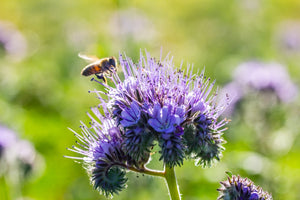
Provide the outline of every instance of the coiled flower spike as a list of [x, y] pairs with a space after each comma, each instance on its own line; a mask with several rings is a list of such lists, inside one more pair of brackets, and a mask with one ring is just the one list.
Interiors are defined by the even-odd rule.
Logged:
[[[90, 129], [83, 124], [81, 134], [75, 134], [80, 141], [79, 147], [74, 147], [73, 151], [84, 156], [80, 158], [89, 174], [91, 182], [100, 192], [108, 196], [118, 193], [125, 187], [126, 181], [125, 174], [128, 169], [133, 171], [166, 178], [168, 183], [170, 177], [174, 176], [174, 166], [180, 166], [184, 163], [184, 159], [195, 159], [197, 165], [208, 166], [215, 160], [219, 160], [224, 149], [222, 145], [224, 141], [221, 136], [228, 121], [218, 119], [220, 115], [228, 103], [221, 105], [217, 103], [217, 92], [211, 94], [214, 83], [210, 83], [210, 79], [204, 76], [204, 72], [195, 75], [190, 67], [183, 71], [182, 66], [176, 70], [171, 59], [167, 58], [157, 61], [147, 53], [145, 58], [142, 53], [139, 62], [135, 63], [127, 57], [120, 55], [120, 63], [124, 76], [123, 81], [116, 72], [109, 78], [113, 86], [108, 85], [94, 79], [93, 80], [104, 86], [106, 92], [94, 90], [100, 101], [98, 107], [103, 109], [103, 114], [96, 108], [92, 109], [96, 117], [89, 115], [92, 121]], [[153, 171], [146, 168], [146, 164], [149, 162], [152, 149], [157, 143], [161, 159], [165, 168], [165, 172]], [[178, 190], [177, 186], [172, 185], [173, 190]]]
[[263, 191], [262, 188], [255, 186], [253, 182], [250, 179], [246, 178], [244, 179], [239, 176], [231, 175], [233, 176], [229, 177], [226, 181], [221, 182], [222, 187], [218, 190], [220, 193], [220, 197], [219, 195], [218, 200], [271, 200], [273, 199], [271, 195], [266, 192]]
[[[107, 86], [107, 93], [97, 92], [100, 98], [104, 98], [100, 94], [107, 96], [109, 104], [114, 113], [114, 117], [124, 129], [129, 130], [125, 136], [124, 140], [126, 144], [134, 144], [138, 135], [140, 141], [144, 141], [148, 140], [151, 142], [141, 142], [144, 144], [138, 148], [126, 147], [126, 151], [137, 159], [141, 159], [137, 155], [143, 155], [153, 147], [153, 144], [156, 140], [161, 148], [161, 158], [167, 166], [172, 166], [182, 165], [184, 159], [189, 157], [196, 159], [196, 163], [205, 166], [209, 166], [213, 160], [219, 160], [223, 149], [222, 145], [224, 141], [221, 136], [222, 132], [226, 129], [221, 129], [229, 121], [223, 120], [218, 122], [218, 118], [227, 105], [218, 105], [216, 101], [217, 93], [210, 96], [214, 83], [210, 84], [210, 79], [205, 78], [203, 71], [199, 76], [192, 74], [192, 69], [188, 68], [186, 72], [181, 68], [175, 69], [171, 59], [156, 61], [148, 53], [146, 59], [142, 54], [139, 61], [136, 65], [128, 58], [124, 56], [120, 56], [120, 65], [123, 71], [125, 80], [123, 82], [116, 73], [112, 79], [116, 87]], [[204, 117], [209, 122], [205, 127], [200, 120]], [[139, 115], [133, 120], [132, 116], [136, 116]], [[128, 123], [136, 123], [129, 126]], [[194, 128], [187, 128], [192, 125]], [[192, 142], [188, 139], [192, 137]]]
[[121, 134], [121, 130], [116, 126], [114, 121], [110, 118], [102, 115], [97, 108], [91, 108], [99, 120], [95, 120], [90, 114], [88, 114], [92, 121], [90, 129], [83, 122], [80, 130], [82, 130], [80, 135], [73, 131], [79, 140], [77, 143], [79, 147], [75, 146], [70, 150], [83, 155], [83, 157], [68, 157], [70, 158], [82, 160], [84, 166], [88, 173], [91, 182], [94, 187], [107, 197], [117, 193], [123, 189], [126, 185], [127, 178], [125, 178], [125, 172], [124, 167], [131, 162], [129, 157], [122, 151], [122, 144], [123, 140]]

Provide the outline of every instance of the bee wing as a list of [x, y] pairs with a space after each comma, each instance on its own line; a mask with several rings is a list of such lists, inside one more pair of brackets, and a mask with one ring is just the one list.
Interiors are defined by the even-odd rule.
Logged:
[[95, 62], [99, 60], [100, 59], [96, 56], [86, 55], [79, 53], [78, 56], [83, 59], [89, 62]]

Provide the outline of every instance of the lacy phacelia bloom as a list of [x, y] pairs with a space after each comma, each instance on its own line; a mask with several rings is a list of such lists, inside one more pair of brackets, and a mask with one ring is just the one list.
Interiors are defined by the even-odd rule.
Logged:
[[15, 60], [21, 60], [26, 55], [27, 51], [27, 42], [24, 36], [16, 29], [14, 25], [8, 22], [4, 21], [0, 21], [0, 47], [4, 49], [4, 53], [11, 58]]
[[133, 164], [130, 158], [126, 155], [122, 149], [123, 139], [121, 131], [117, 126], [113, 119], [102, 115], [97, 108], [91, 108], [98, 120], [95, 120], [90, 114], [91, 121], [91, 127], [88, 128], [86, 125], [82, 124], [81, 129], [81, 134], [74, 133], [80, 142], [77, 143], [80, 147], [73, 146], [71, 150], [84, 156], [82, 157], [69, 157], [72, 158], [82, 160], [84, 166], [90, 176], [90, 180], [94, 187], [106, 196], [110, 196], [122, 190], [125, 186], [127, 180], [125, 177], [125, 172], [122, 167], [130, 166]]
[[[106, 86], [107, 92], [104, 97], [99, 96], [104, 99], [108, 97], [110, 106], [115, 119], [126, 132], [124, 135], [125, 151], [136, 160], [146, 160], [145, 157], [152, 148], [156, 140], [160, 147], [161, 158], [165, 164], [171, 167], [177, 165], [181, 165], [184, 159], [188, 157], [197, 159], [197, 163], [205, 165], [210, 164], [214, 159], [218, 160], [223, 149], [222, 145], [224, 142], [221, 136], [223, 129], [220, 129], [228, 122], [224, 120], [217, 122], [219, 116], [227, 104], [221, 105], [217, 105], [216, 98], [216, 94], [210, 95], [214, 83], [210, 84], [210, 79], [205, 78], [203, 72], [199, 75], [193, 75], [191, 69], [184, 70], [180, 69], [175, 69], [172, 60], [168, 59], [157, 61], [149, 56], [145, 58], [142, 54], [139, 61], [136, 65], [128, 58], [124, 56], [120, 56], [120, 64], [123, 70], [125, 80], [122, 82], [117, 74], [112, 77], [115, 87]], [[200, 125], [200, 120], [204, 117], [209, 122], [206, 126]]]
[[223, 89], [224, 93], [228, 93], [232, 97], [230, 105], [226, 110], [227, 113], [230, 114], [234, 112], [234, 106], [244, 99], [244, 97], [256, 91], [264, 92], [271, 91], [281, 102], [286, 103], [294, 101], [298, 94], [298, 90], [296, 86], [292, 81], [287, 71], [284, 66], [274, 62], [267, 63], [254, 61], [249, 61], [251, 62], [246, 62], [239, 65], [234, 72], [234, 76], [232, 81], [226, 85]]
[[292, 21], [294, 20], [286, 20], [288, 21], [283, 21], [283, 22], [279, 24], [278, 29], [276, 32], [275, 37], [275, 41], [276, 39], [278, 43], [282, 50], [284, 50], [284, 53], [299, 53], [300, 51], [300, 24], [298, 20]]
[[262, 188], [255, 186], [253, 182], [247, 178], [243, 179], [239, 176], [234, 176], [233, 174], [232, 177], [227, 177], [229, 178], [225, 181], [221, 182], [222, 187], [218, 190], [220, 193], [220, 197], [219, 195], [218, 200], [271, 200], [273, 199], [271, 195], [266, 192], [263, 191]]
[[1, 125], [0, 126], [0, 160], [2, 156], [3, 155], [5, 150], [9, 148], [10, 148], [17, 143], [18, 139], [16, 133], [9, 129]]
[[183, 164], [184, 159], [191, 158], [203, 166], [210, 165], [213, 160], [219, 160], [223, 149], [222, 145], [224, 141], [221, 136], [228, 121], [218, 119], [221, 113], [228, 104], [218, 105], [216, 101], [217, 93], [211, 94], [214, 83], [210, 84], [210, 79], [205, 78], [203, 72], [199, 75], [192, 75], [192, 69], [175, 69], [171, 59], [157, 61], [148, 55], [146, 58], [141, 55], [139, 62], [135, 64], [128, 57], [120, 55], [120, 65], [124, 74], [124, 81], [115, 73], [109, 77], [114, 86], [110, 86], [100, 82], [98, 83], [106, 87], [106, 92], [95, 90], [100, 100], [99, 108], [103, 108], [104, 116], [98, 109], [93, 108], [96, 118], [91, 118], [93, 123], [90, 128], [82, 126], [82, 135], [76, 134], [82, 143], [79, 149], [75, 147], [74, 151], [83, 155], [82, 160], [89, 172], [93, 186], [109, 196], [123, 189], [126, 181], [124, 169], [128, 168], [144, 169], [145, 164], [149, 161], [152, 149], [157, 143], [159, 147], [160, 158], [167, 167], [179, 166]]
[[34, 172], [37, 168], [37, 162], [40, 158], [38, 154], [33, 146], [29, 141], [20, 139], [15, 132], [8, 128], [4, 126], [0, 125], [0, 178], [2, 174], [14, 174], [14, 178], [17, 172], [21, 176], [18, 178], [26, 178]]

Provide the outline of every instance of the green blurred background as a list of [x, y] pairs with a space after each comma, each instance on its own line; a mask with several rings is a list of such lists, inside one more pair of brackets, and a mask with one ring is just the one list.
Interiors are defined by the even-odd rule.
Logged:
[[[9, 29], [8, 40], [14, 41], [13, 46], [10, 50], [5, 49], [5, 42], [0, 47], [0, 123], [16, 131], [21, 138], [32, 142], [36, 150], [42, 156], [38, 169], [18, 187], [24, 199], [74, 199], [78, 200], [91, 199], [106, 199], [91, 188], [85, 170], [71, 159], [63, 158], [63, 155], [75, 155], [65, 149], [74, 145], [75, 137], [66, 127], [79, 131], [80, 120], [88, 122], [86, 113], [91, 106], [97, 105], [97, 98], [87, 90], [100, 89], [99, 85], [80, 75], [80, 71], [86, 63], [76, 56], [79, 52], [106, 57], [124, 52], [136, 61], [140, 51], [146, 49], [155, 57], [169, 53], [174, 57], [174, 63], [178, 66], [183, 62], [185, 67], [187, 63], [194, 64], [194, 73], [205, 68], [206, 75], [217, 80], [217, 85], [222, 86], [231, 80], [233, 70], [242, 62], [251, 60], [274, 61], [285, 65], [294, 83], [299, 84], [300, 70], [300, 0], [236, 0], [146, 1], [62, 0], [58, 1], [42, 0], [1, 0], [0, 9], [0, 24]], [[183, 199], [191, 200], [202, 199], [216, 199], [218, 195], [219, 182], [225, 179], [225, 170], [249, 178], [273, 194], [274, 199], [300, 199], [299, 189], [300, 181], [299, 99], [288, 104], [277, 104], [264, 110], [256, 104], [263, 99], [257, 97], [246, 101], [240, 108], [239, 113], [231, 117], [232, 122], [224, 137], [227, 141], [226, 149], [220, 162], [210, 169], [195, 167], [193, 161], [185, 161], [184, 166], [176, 170]], [[113, 199], [169, 199], [163, 180], [129, 173], [128, 188]], [[5, 183], [5, 179], [0, 177], [0, 199], [15, 199], [14, 188]], [[291, 45], [287, 44], [286, 32], [291, 29], [296, 39]], [[257, 119], [264, 131], [257, 131], [255, 119]], [[162, 168], [154, 159], [150, 166]], [[284, 148], [277, 148], [278, 141], [285, 143]]]

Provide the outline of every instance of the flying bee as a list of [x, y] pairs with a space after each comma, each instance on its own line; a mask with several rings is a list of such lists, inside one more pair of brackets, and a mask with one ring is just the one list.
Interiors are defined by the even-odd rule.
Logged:
[[106, 76], [111, 76], [112, 74], [113, 73], [117, 71], [117, 61], [115, 57], [104, 58], [100, 59], [98, 57], [94, 56], [89, 56], [80, 54], [78, 55], [81, 59], [82, 58], [91, 63], [86, 66], [82, 69], [81, 74], [84, 76], [89, 76], [95, 74], [98, 79], [102, 79], [106, 84], [107, 82]]

